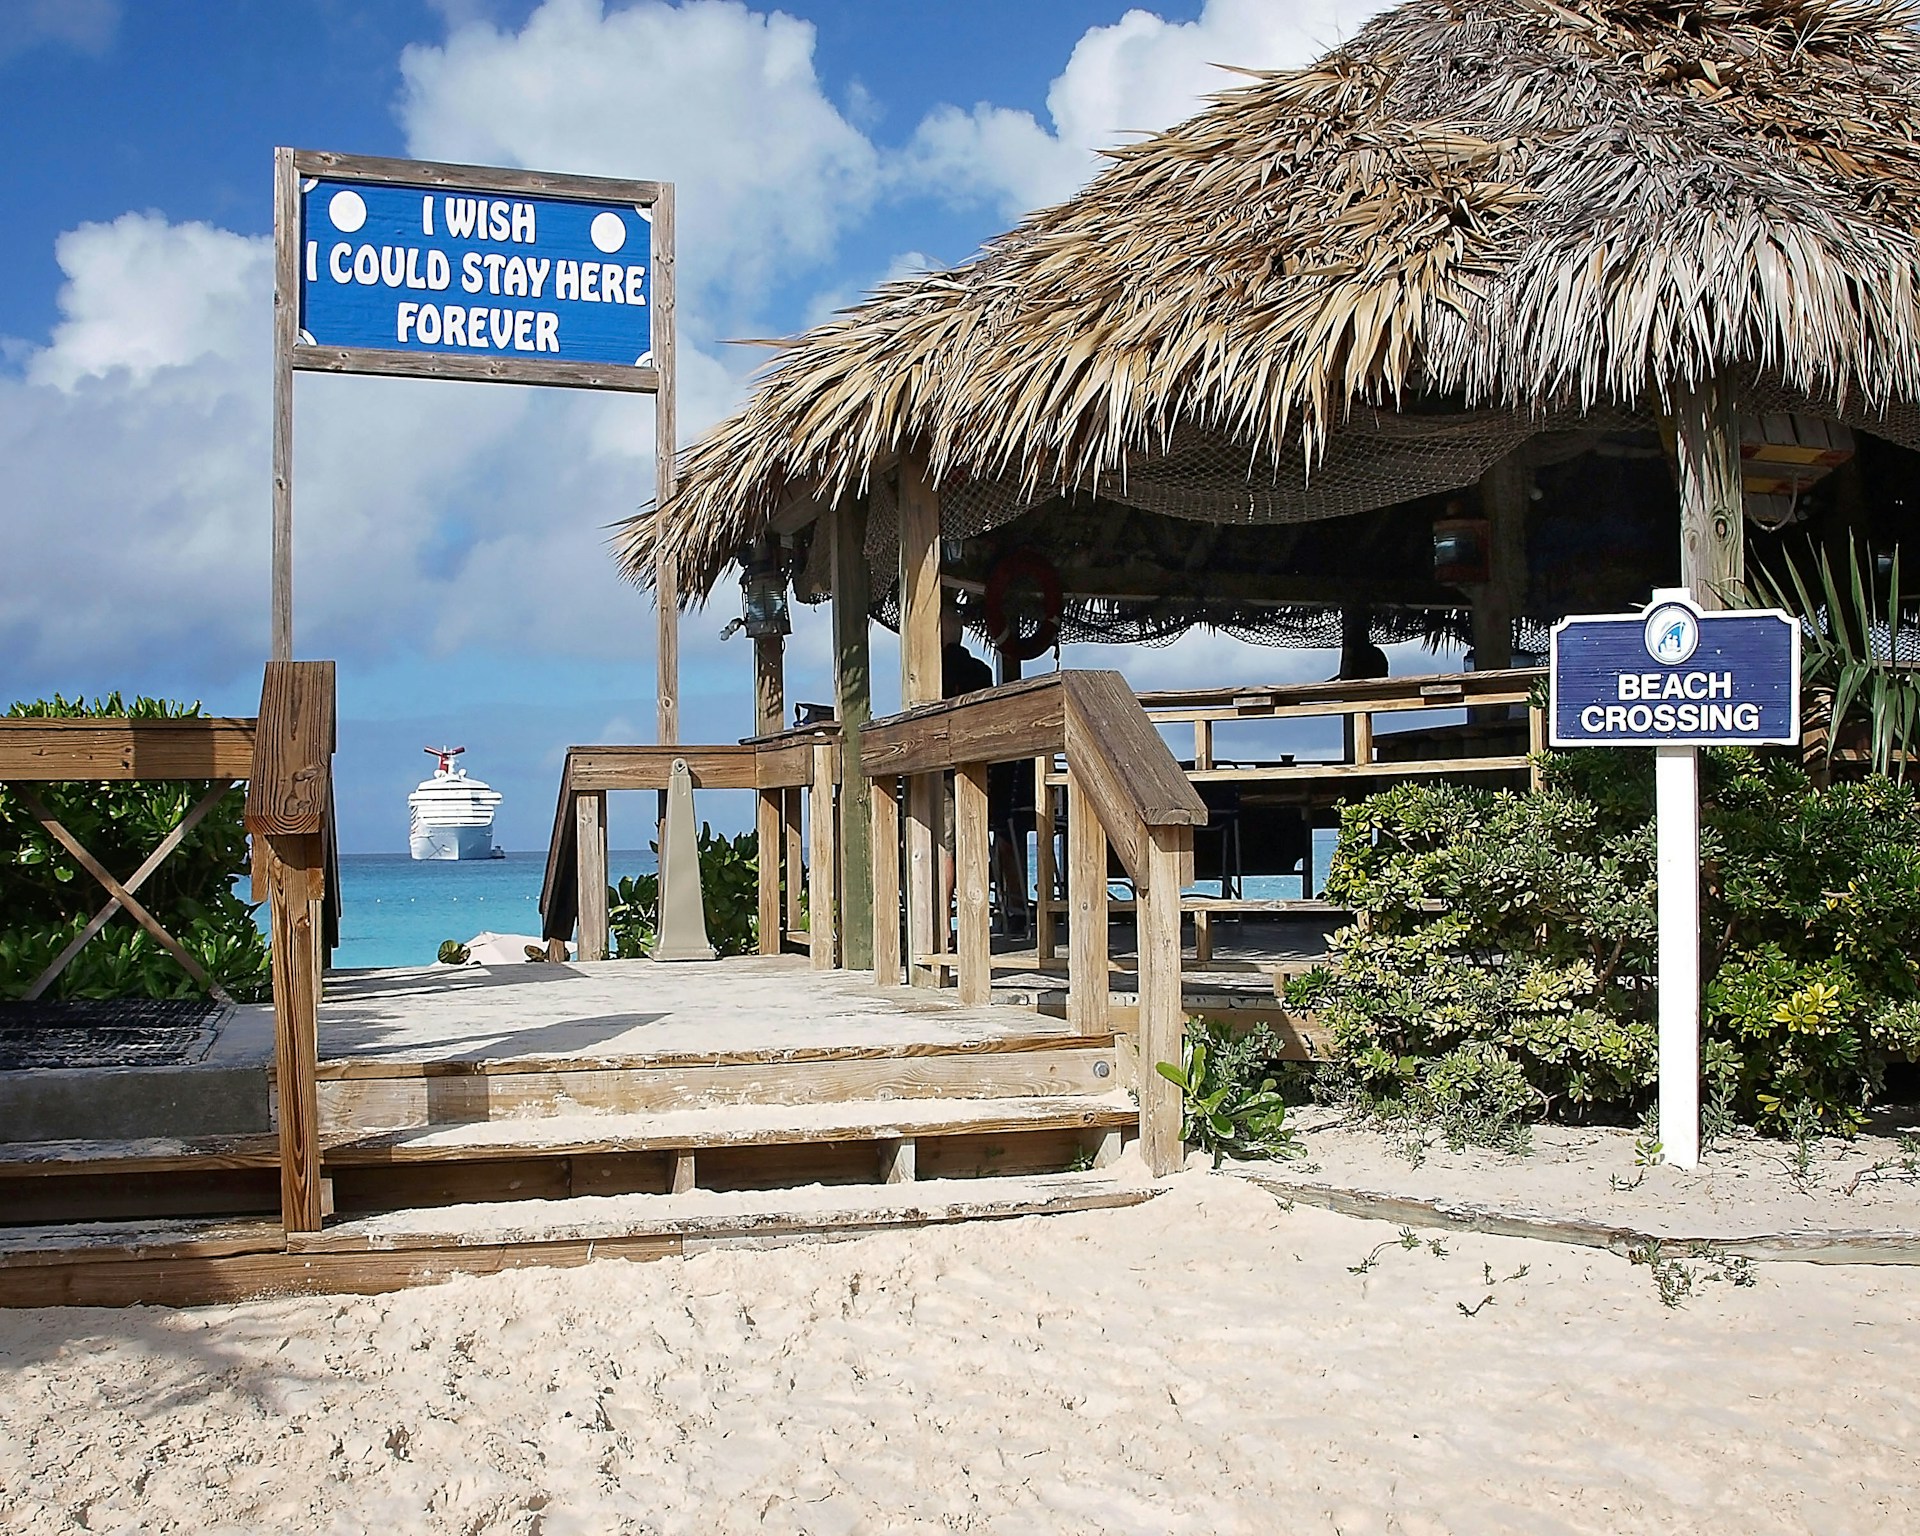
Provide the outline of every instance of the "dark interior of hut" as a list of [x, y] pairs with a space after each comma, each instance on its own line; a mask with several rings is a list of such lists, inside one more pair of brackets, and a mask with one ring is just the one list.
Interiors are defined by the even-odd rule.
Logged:
[[[1479, 485], [1472, 484], [1347, 516], [1256, 523], [1205, 521], [1153, 511], [1088, 492], [1056, 497], [979, 536], [946, 540], [942, 566], [967, 627], [987, 640], [986, 596], [997, 568], [1013, 554], [1037, 555], [1056, 572], [1063, 595], [1059, 640], [1153, 644], [1202, 625], [1254, 643], [1293, 648], [1338, 648], [1354, 613], [1363, 614], [1375, 645], [1417, 640], [1436, 650], [1472, 648], [1475, 589], [1497, 575], [1446, 563], [1461, 553], [1447, 534], [1464, 532], [1469, 551], [1487, 514]], [[1515, 665], [1543, 655], [1551, 626], [1566, 614], [1628, 611], [1679, 580], [1678, 497], [1672, 450], [1656, 429], [1539, 433], [1519, 450], [1527, 465], [1523, 575], [1512, 582]], [[1781, 498], [1749, 498], [1748, 562], [1778, 575], [1788, 559], [1803, 567], [1822, 549], [1842, 568], [1851, 538], [1879, 558], [1876, 579], [1884, 593], [1887, 561], [1920, 498], [1920, 453], [1871, 434], [1854, 432], [1852, 457]], [[1017, 574], [1004, 600], [1029, 631], [1041, 620], [1044, 594]], [[898, 625], [898, 584], [878, 590], [873, 616], [891, 629]]]

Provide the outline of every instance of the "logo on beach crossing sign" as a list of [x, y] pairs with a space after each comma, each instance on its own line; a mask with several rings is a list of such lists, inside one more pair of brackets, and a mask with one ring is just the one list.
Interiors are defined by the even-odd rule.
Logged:
[[1687, 746], [1795, 744], [1800, 740], [1800, 627], [1792, 617], [1777, 610], [1704, 613], [1679, 594], [1656, 594], [1656, 601], [1639, 614], [1569, 617], [1552, 632], [1550, 683], [1550, 741], [1553, 746]]
[[643, 205], [322, 177], [303, 180], [300, 187], [300, 341], [304, 346], [641, 367], [653, 364], [651, 210]]

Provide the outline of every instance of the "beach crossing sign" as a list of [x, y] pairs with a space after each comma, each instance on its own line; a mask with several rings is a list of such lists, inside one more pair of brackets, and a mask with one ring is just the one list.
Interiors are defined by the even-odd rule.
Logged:
[[1679, 746], [1795, 744], [1799, 739], [1800, 625], [1779, 610], [1704, 613], [1678, 593], [1662, 594], [1642, 613], [1566, 618], [1551, 633], [1550, 742], [1553, 746]]
[[636, 200], [489, 195], [473, 190], [327, 177], [305, 177], [300, 184], [301, 270], [299, 344], [307, 347], [620, 365], [642, 369], [652, 363], [652, 208]]
[[1641, 613], [1567, 618], [1555, 627], [1551, 638], [1549, 740], [1555, 747], [1650, 746], [1654, 748], [1657, 914], [1659, 1133], [1663, 1160], [1684, 1168], [1699, 1162], [1700, 864], [1698, 757], [1702, 746], [1796, 744], [1800, 737], [1800, 625], [1780, 610], [1703, 613], [1686, 589], [1657, 591]]

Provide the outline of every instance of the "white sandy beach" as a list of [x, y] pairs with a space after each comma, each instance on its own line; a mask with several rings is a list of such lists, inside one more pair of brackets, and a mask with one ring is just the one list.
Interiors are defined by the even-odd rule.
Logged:
[[1283, 1203], [1233, 1178], [1188, 1171], [1160, 1199], [1133, 1209], [469, 1280], [382, 1297], [279, 1301], [199, 1309], [0, 1313], [0, 1527], [8, 1530], [413, 1532], [892, 1531], [1895, 1531], [1920, 1527], [1920, 1270], [1762, 1263], [1741, 1286], [1696, 1262], [1696, 1293], [1678, 1310], [1662, 1306], [1648, 1270], [1597, 1250], [1436, 1232], [1445, 1254], [1399, 1247], [1396, 1228]]

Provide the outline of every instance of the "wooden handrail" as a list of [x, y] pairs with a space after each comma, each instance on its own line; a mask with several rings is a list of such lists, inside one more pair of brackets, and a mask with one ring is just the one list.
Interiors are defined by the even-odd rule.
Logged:
[[1143, 707], [1155, 717], [1176, 720], [1381, 713], [1525, 702], [1535, 684], [1547, 676], [1545, 669], [1535, 668], [1353, 680], [1339, 679], [1316, 683], [1147, 691], [1137, 695]]
[[86, 718], [0, 720], [0, 782], [71, 782], [251, 779], [253, 772], [256, 736], [255, 721], [246, 718], [202, 717], [147, 719], [90, 717]]

